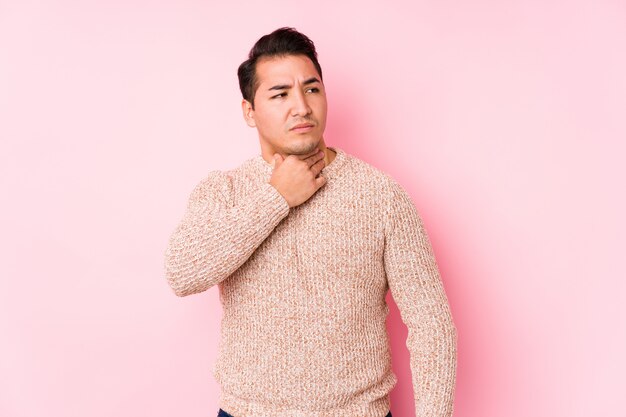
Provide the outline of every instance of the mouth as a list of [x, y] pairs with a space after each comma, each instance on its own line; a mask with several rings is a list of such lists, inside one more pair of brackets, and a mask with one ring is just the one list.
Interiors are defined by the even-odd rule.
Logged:
[[291, 128], [290, 130], [296, 132], [305, 132], [310, 130], [315, 126], [309, 123], [301, 123], [303, 124], [299, 124]]

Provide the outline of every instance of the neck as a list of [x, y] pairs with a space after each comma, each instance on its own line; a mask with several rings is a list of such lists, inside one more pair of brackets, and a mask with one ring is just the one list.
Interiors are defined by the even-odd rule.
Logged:
[[[264, 160], [270, 164], [274, 165], [273, 164], [274, 161], [273, 156], [276, 153], [280, 154], [284, 159], [291, 154], [280, 152], [281, 151], [276, 151], [272, 149], [265, 149], [262, 145], [262, 150], [261, 154]], [[324, 157], [325, 165], [328, 166], [335, 158], [336, 154], [337, 153], [327, 148], [322, 139], [319, 144], [319, 149], [323, 151], [325, 155]]]

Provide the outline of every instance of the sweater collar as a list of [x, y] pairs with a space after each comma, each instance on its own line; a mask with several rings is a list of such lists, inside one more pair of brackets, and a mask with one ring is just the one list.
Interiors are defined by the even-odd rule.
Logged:
[[[341, 168], [346, 161], [346, 153], [340, 148], [333, 146], [327, 146], [327, 148], [332, 150], [336, 152], [336, 156], [331, 163], [323, 168], [321, 172], [326, 179], [329, 180], [337, 176]], [[259, 154], [253, 158], [254, 163], [259, 166], [263, 173], [269, 178], [273, 170], [273, 166], [265, 160], [261, 154]]]

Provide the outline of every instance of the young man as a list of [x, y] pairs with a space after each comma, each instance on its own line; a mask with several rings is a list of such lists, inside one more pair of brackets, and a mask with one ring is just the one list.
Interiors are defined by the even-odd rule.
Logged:
[[392, 370], [385, 320], [389, 310], [384, 298], [390, 289], [408, 330], [407, 346], [409, 350], [417, 417], [448, 417], [452, 415], [456, 368], [457, 333], [425, 227], [406, 191], [392, 177], [337, 147], [327, 147], [323, 138], [327, 107], [325, 90], [315, 48], [310, 39], [291, 28], [282, 28], [260, 38], [238, 70], [245, 123], [257, 129], [262, 153], [229, 171], [211, 171], [192, 191], [185, 216], [172, 234], [165, 255], [166, 278], [176, 295], [181, 296], [202, 292], [217, 284], [224, 311], [218, 357], [212, 374], [221, 385], [219, 416], [248, 417], [391, 417], [389, 393], [398, 380]]

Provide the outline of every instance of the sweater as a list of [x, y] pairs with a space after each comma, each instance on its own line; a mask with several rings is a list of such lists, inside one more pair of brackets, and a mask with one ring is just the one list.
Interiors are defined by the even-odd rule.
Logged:
[[186, 212], [170, 238], [165, 254], [165, 274], [170, 287], [178, 297], [199, 293], [217, 285], [223, 310], [217, 359], [211, 373], [221, 387], [218, 406], [235, 417], [384, 417], [390, 409], [390, 392], [398, 380], [392, 369], [386, 320], [389, 310], [384, 297], [389, 289], [408, 330], [407, 341], [417, 417], [448, 417], [452, 415], [456, 369], [457, 332], [425, 226], [407, 192], [391, 176], [337, 147], [327, 147], [337, 153], [334, 159], [320, 171], [328, 181], [303, 204], [290, 208], [283, 196], [269, 182], [274, 167], [258, 155], [247, 160], [238, 167], [227, 171], [212, 170], [191, 192]]

